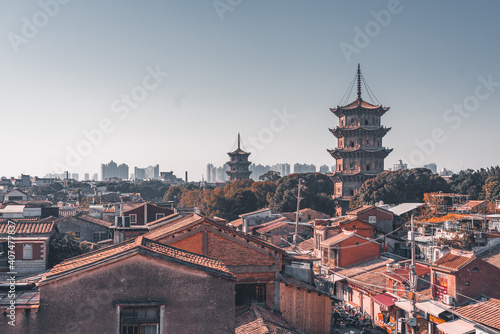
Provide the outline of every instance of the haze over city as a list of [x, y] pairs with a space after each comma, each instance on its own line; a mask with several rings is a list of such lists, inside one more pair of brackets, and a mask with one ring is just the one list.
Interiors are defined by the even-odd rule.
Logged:
[[[9, 177], [23, 173], [42, 176], [59, 168], [74, 173], [98, 173], [101, 164], [111, 161], [142, 167], [159, 164], [162, 171], [172, 171], [182, 178], [187, 170], [191, 180], [200, 180], [208, 162], [218, 166], [229, 160], [226, 153], [233, 150], [237, 134], [241, 133], [245, 148], [251, 152], [249, 160], [257, 164], [302, 163], [333, 166], [336, 161], [325, 151], [338, 145], [328, 129], [338, 125], [338, 119], [328, 110], [340, 104], [360, 62], [363, 75], [379, 102], [392, 108], [383, 116], [383, 125], [393, 128], [384, 139], [383, 146], [395, 149], [385, 160], [385, 169], [401, 159], [413, 168], [430, 162], [457, 171], [464, 168], [476, 169], [498, 164], [497, 152], [499, 143], [500, 67], [498, 61], [500, 47], [497, 41], [499, 4], [492, 1], [481, 3], [459, 1], [434, 3], [415, 1], [348, 2], [240, 1], [222, 8], [212, 1], [191, 3], [179, 1], [142, 3], [131, 1], [104, 3], [96, 1], [60, 1], [58, 8], [44, 8], [36, 1], [7, 1], [0, 5], [0, 32], [3, 36], [0, 58], [3, 123], [3, 154], [5, 158], [0, 174]], [[355, 91], [348, 100], [355, 100]]]

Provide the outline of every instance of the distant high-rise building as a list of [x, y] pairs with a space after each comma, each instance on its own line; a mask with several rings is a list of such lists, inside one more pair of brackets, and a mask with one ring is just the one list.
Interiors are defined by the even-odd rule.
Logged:
[[84, 181], [89, 181], [90, 179], [89, 173], [84, 173]]
[[295, 163], [294, 166], [294, 173], [312, 173], [316, 172], [316, 166], [313, 164], [303, 164]]
[[408, 169], [407, 168], [407, 164], [405, 164], [401, 161], [403, 160], [399, 160], [397, 164], [393, 164], [393, 171], [404, 170]]
[[326, 165], [322, 165], [321, 167], [320, 165], [319, 172], [325, 174], [326, 174], [330, 172], [330, 170], [328, 166]]
[[154, 166], [149, 166], [145, 168], [141, 168], [137, 167], [134, 168], [134, 178], [137, 179], [159, 179], [160, 177], [159, 166], [158, 164]]
[[290, 174], [290, 164], [286, 163], [280, 163], [278, 164], [272, 165], [270, 168], [270, 170], [274, 171], [279, 172], [282, 177], [286, 176]]
[[214, 165], [210, 163], [208, 163], [206, 167], [206, 175], [205, 173], [206, 182], [211, 183], [211, 182], [215, 182], [215, 180], [212, 180], [212, 170], [214, 169]]
[[98, 173], [94, 173], [92, 179], [92, 181], [98, 181]]
[[424, 165], [424, 167], [430, 170], [431, 170], [432, 173], [436, 174], [437, 172], [437, 165], [435, 163], [432, 163]]
[[71, 178], [77, 181], [79, 180], [79, 174], [77, 173], [72, 173], [71, 176]]
[[129, 177], [129, 166], [123, 163], [119, 165], [113, 161], [111, 159], [111, 162], [107, 164], [102, 164], [101, 167], [101, 174], [102, 180], [113, 178], [128, 179]]
[[249, 166], [252, 162], [248, 161], [249, 154], [251, 153], [243, 151], [240, 147], [240, 135], [238, 132], [238, 146], [236, 150], [228, 153], [230, 160], [227, 164], [229, 165], [229, 170], [226, 172], [229, 178], [229, 182], [245, 179], [249, 179], [250, 174], [253, 173], [249, 170]]

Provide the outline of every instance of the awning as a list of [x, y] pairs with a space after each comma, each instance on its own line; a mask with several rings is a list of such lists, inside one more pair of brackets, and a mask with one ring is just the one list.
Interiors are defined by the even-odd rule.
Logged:
[[474, 333], [475, 331], [475, 327], [468, 323], [464, 321], [460, 320], [456, 320], [448, 322], [438, 325], [437, 326], [438, 329], [446, 334], [459, 334]]
[[412, 310], [412, 306], [410, 302], [411, 301], [406, 300], [402, 300], [400, 301], [396, 301], [395, 303], [396, 307], [397, 307], [407, 312], [411, 312]]
[[444, 312], [449, 310], [449, 307], [443, 304], [439, 305], [430, 301], [423, 301], [425, 302], [416, 303], [417, 308], [436, 317], [440, 317], [440, 315]]
[[379, 305], [384, 309], [387, 310], [391, 307], [395, 305], [396, 298], [386, 293], [382, 293], [373, 297], [372, 298], [373, 301]]

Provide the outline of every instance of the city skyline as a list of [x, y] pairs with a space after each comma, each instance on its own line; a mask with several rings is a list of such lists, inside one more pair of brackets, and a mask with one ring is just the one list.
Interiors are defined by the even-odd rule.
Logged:
[[[241, 132], [244, 147], [252, 153], [248, 159], [253, 163], [265, 165], [296, 162], [332, 166], [336, 163], [325, 150], [336, 145], [327, 129], [335, 126], [336, 118], [329, 110], [340, 103], [355, 73], [357, 63], [361, 63], [363, 74], [377, 98], [391, 108], [383, 123], [392, 128], [383, 143], [394, 150], [385, 161], [385, 170], [402, 159], [411, 168], [431, 163], [454, 170], [498, 165], [498, 157], [483, 152], [495, 152], [500, 135], [496, 129], [500, 116], [496, 111], [500, 102], [500, 65], [496, 61], [500, 48], [495, 41], [498, 24], [495, 14], [500, 5], [491, 1], [484, 7], [463, 1], [430, 4], [406, 1], [370, 3], [319, 3], [314, 6], [296, 1], [281, 3], [245, 2], [225, 12], [218, 11], [211, 2], [197, 5], [179, 2], [142, 5], [127, 0], [121, 7], [91, 1], [84, 3], [69, 2], [50, 8], [35, 1], [29, 2], [2, 4], [0, 32], [4, 37], [0, 64], [4, 77], [0, 85], [4, 97], [0, 103], [5, 124], [17, 124], [3, 129], [4, 138], [16, 139], [15, 145], [5, 145], [2, 150], [9, 162], [2, 167], [0, 175], [8, 177], [26, 174], [43, 176], [64, 165], [72, 173], [93, 175], [104, 161], [124, 161], [131, 166], [161, 165], [178, 176], [188, 171], [190, 180], [201, 180], [208, 162], [222, 166], [237, 133]], [[452, 3], [455, 15], [448, 15]], [[134, 21], [149, 22], [140, 27]]]

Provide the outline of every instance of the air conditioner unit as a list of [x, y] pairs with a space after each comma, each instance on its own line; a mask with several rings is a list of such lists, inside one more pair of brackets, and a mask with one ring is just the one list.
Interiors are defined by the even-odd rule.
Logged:
[[130, 217], [131, 216], [127, 216], [123, 217], [123, 226], [125, 227], [129, 227], [131, 226]]
[[444, 295], [443, 298], [443, 302], [448, 305], [452, 305], [453, 303], [453, 297], [449, 295]]

